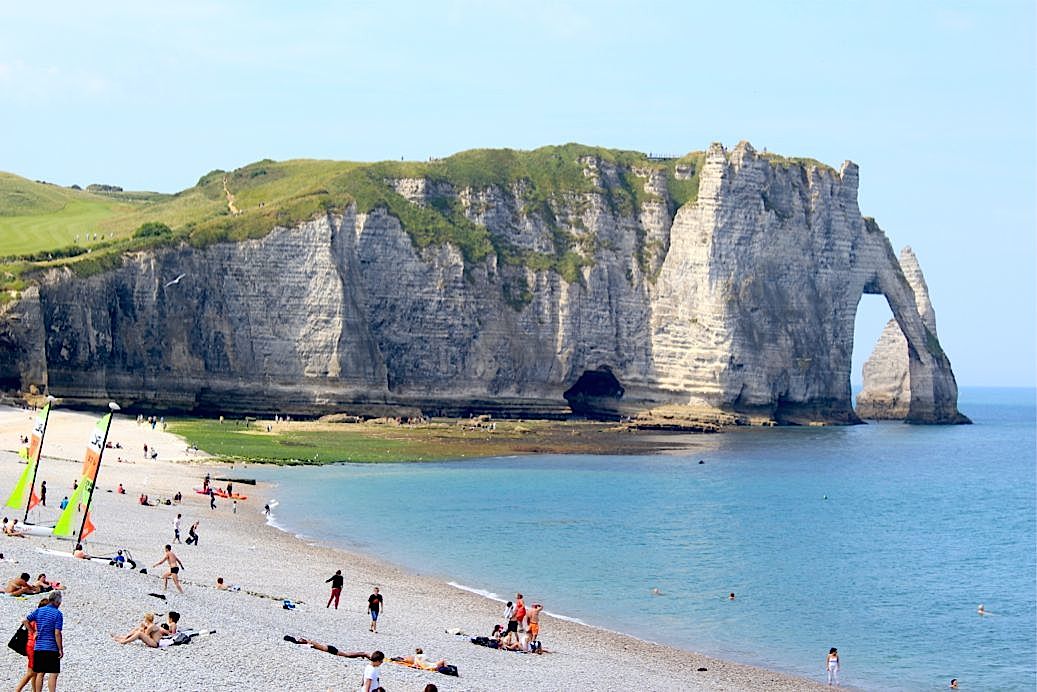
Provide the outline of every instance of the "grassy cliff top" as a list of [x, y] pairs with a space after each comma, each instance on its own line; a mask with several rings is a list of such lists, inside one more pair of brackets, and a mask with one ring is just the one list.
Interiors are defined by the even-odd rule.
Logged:
[[[422, 162], [357, 163], [317, 160], [261, 161], [230, 171], [215, 170], [201, 177], [195, 186], [174, 194], [117, 191], [102, 185], [79, 191], [0, 172], [0, 302], [11, 299], [39, 269], [64, 264], [85, 275], [116, 266], [124, 251], [185, 242], [196, 247], [263, 236], [275, 227], [291, 225], [354, 204], [361, 213], [380, 207], [397, 217], [418, 247], [447, 242], [456, 244], [468, 260], [481, 260], [490, 253], [509, 254], [485, 228], [467, 219], [452, 190], [520, 186], [523, 203], [554, 225], [552, 203], [566, 197], [598, 192], [620, 213], [633, 213], [649, 200], [664, 202], [674, 209], [696, 198], [703, 153], [695, 152], [676, 159], [653, 159], [642, 153], [570, 144], [532, 150], [486, 149], [461, 152], [447, 158]], [[405, 178], [422, 178], [444, 192], [417, 206], [396, 193], [391, 182]], [[555, 258], [509, 257], [510, 261], [561, 270], [574, 265], [563, 228]], [[588, 158], [614, 166], [619, 173], [613, 184], [600, 187], [585, 172]], [[666, 178], [666, 200], [644, 190], [645, 172], [654, 170]]]

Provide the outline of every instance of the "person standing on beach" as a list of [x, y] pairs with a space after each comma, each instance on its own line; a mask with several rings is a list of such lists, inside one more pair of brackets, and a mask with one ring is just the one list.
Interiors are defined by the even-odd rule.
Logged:
[[527, 614], [528, 620], [528, 628], [529, 638], [531, 642], [537, 641], [540, 629], [539, 622], [539, 617], [543, 607], [541, 604], [533, 604]]
[[156, 567], [164, 562], [168, 563], [167, 571], [163, 576], [163, 591], [167, 591], [168, 582], [171, 577], [180, 594], [185, 593], [180, 584], [178, 574], [183, 565], [179, 558], [172, 550], [171, 545], [167, 544], [165, 547], [165, 553], [162, 559], [152, 566]]
[[335, 574], [324, 582], [332, 584], [331, 593], [326, 608], [330, 608], [330, 605], [334, 602], [336, 610], [338, 609], [341, 592], [343, 587], [344, 579], [340, 570], [336, 570]]
[[371, 623], [369, 631], [373, 632], [377, 632], [377, 623], [380, 612], [384, 607], [384, 601], [382, 596], [380, 595], [378, 587], [374, 587], [373, 592], [369, 597], [368, 602], [368, 611], [371, 616]]
[[507, 632], [514, 632], [517, 636], [519, 626], [524, 620], [526, 616], [526, 610], [523, 599], [523, 594], [517, 593], [513, 611], [508, 623], [508, 627]]
[[197, 533], [197, 529], [199, 524], [198, 520], [189, 527], [188, 534], [188, 538], [186, 542], [187, 546], [193, 544], [197, 547], [199, 538]]
[[46, 507], [46, 499], [47, 491], [46, 482], [45, 480], [41, 482], [40, 493], [40, 502], [42, 506]]
[[382, 690], [380, 683], [379, 669], [384, 660], [384, 656], [383, 652], [376, 650], [369, 657], [370, 663], [366, 665], [364, 672], [361, 692], [378, 692]]
[[213, 490], [211, 487], [208, 489], [208, 493], [210, 500], [210, 509], [215, 511], [216, 506], [215, 499], [215, 495]]
[[178, 513], [173, 523], [174, 535], [174, 542], [181, 543], [181, 536], [180, 538], [181, 526], [182, 514]]
[[62, 636], [63, 616], [59, 609], [62, 602], [62, 592], [56, 591], [51, 594], [48, 604], [33, 611], [27, 615], [22, 624], [28, 628], [30, 622], [36, 623], [36, 637], [33, 658], [33, 670], [35, 674], [33, 685], [34, 692], [41, 692], [45, 675], [50, 674], [48, 685], [50, 692], [55, 692], [57, 684], [57, 677], [60, 672], [60, 662], [63, 655], [63, 640]]
[[829, 685], [839, 685], [838, 675], [839, 669], [839, 657], [837, 649], [838, 648], [832, 647], [826, 659], [826, 665]]

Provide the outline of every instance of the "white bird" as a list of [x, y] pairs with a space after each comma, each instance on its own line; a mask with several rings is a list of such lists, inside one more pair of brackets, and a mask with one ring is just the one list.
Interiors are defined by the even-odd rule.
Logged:
[[184, 273], [182, 273], [174, 279], [164, 284], [164, 288], [179, 283], [181, 279], [187, 275]]

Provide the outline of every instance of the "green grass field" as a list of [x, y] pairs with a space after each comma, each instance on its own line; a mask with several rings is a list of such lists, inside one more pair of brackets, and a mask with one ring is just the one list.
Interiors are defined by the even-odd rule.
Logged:
[[265, 424], [253, 423], [247, 426], [241, 422], [188, 419], [169, 423], [169, 431], [181, 436], [207, 453], [220, 458], [258, 462], [316, 464], [340, 462], [373, 462], [424, 461], [472, 456], [471, 446], [448, 436], [444, 439], [412, 430], [405, 436], [390, 428], [379, 429], [361, 425], [331, 424], [318, 428], [305, 423], [280, 424], [273, 433], [266, 433]]
[[[83, 275], [114, 267], [124, 252], [162, 244], [188, 243], [196, 247], [262, 236], [277, 226], [289, 226], [354, 203], [361, 213], [380, 207], [397, 217], [417, 247], [447, 243], [455, 244], [469, 261], [479, 261], [494, 252], [502, 263], [556, 271], [570, 282], [578, 280], [581, 267], [591, 262], [568, 223], [580, 227], [581, 219], [555, 220], [552, 203], [575, 194], [598, 192], [618, 214], [632, 214], [648, 201], [664, 201], [673, 209], [695, 200], [704, 154], [695, 151], [678, 159], [652, 160], [643, 153], [569, 144], [532, 150], [474, 150], [427, 162], [360, 163], [316, 160], [260, 161], [229, 172], [215, 170], [201, 177], [195, 186], [175, 194], [140, 192], [91, 193], [28, 180], [0, 172], [0, 304], [11, 299], [44, 268], [66, 264]], [[419, 177], [459, 189], [522, 184], [522, 201], [526, 209], [537, 213], [552, 228], [554, 251], [534, 252], [515, 247], [468, 219], [453, 195], [430, 199], [428, 206], [413, 204], [394, 191], [393, 179]], [[618, 181], [600, 189], [584, 173], [586, 156], [617, 166]], [[643, 172], [653, 170], [667, 176], [665, 200], [645, 190]], [[173, 231], [161, 237], [135, 237], [135, 232], [146, 222], [166, 223]], [[816, 165], [814, 161], [771, 157], [783, 165]], [[225, 190], [230, 190], [239, 213], [231, 214]], [[523, 303], [524, 291], [516, 287], [516, 304]]]

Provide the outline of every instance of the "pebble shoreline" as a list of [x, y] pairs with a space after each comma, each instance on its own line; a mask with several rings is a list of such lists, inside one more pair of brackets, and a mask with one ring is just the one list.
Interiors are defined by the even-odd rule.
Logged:
[[[235, 490], [249, 494], [233, 514], [231, 502], [218, 500], [217, 510], [210, 510], [207, 499], [193, 491], [208, 470], [215, 476], [247, 476], [247, 470], [205, 465], [184, 452], [184, 442], [128, 420], [116, 420], [111, 438], [122, 442], [125, 463], [116, 463], [112, 449], [105, 452], [91, 516], [98, 529], [86, 546], [93, 555], [113, 554], [116, 548], [126, 548], [149, 574], [71, 558], [71, 542], [48, 537], [0, 537], [0, 552], [18, 563], [0, 562], [5, 581], [25, 570], [35, 578], [41, 571], [64, 584], [65, 647], [59, 690], [97, 690], [144, 686], [156, 690], [282, 690], [287, 689], [356, 690], [360, 685], [364, 661], [337, 657], [283, 641], [284, 634], [303, 636], [348, 650], [381, 650], [388, 656], [411, 654], [420, 645], [431, 658], [445, 658], [460, 669], [460, 679], [385, 663], [381, 679], [387, 690], [422, 690], [430, 681], [443, 690], [811, 690], [825, 687], [817, 682], [654, 644], [612, 632], [543, 615], [541, 640], [552, 653], [538, 656], [480, 648], [444, 630], [458, 627], [469, 635], [486, 634], [500, 618], [500, 603], [365, 556], [307, 542], [267, 524], [261, 509], [272, 489], [242, 485]], [[64, 411], [52, 416], [39, 477], [48, 481], [48, 508], [39, 510], [39, 519], [57, 518], [57, 505], [80, 473], [82, 451], [96, 417]], [[181, 627], [217, 631], [188, 645], [155, 651], [140, 644], [116, 645], [110, 635], [130, 631], [146, 611], [165, 613], [171, 609], [182, 613]], [[200, 546], [173, 545], [185, 564], [183, 596], [170, 586], [164, 601], [147, 594], [162, 593], [161, 568], [151, 568], [172, 538], [172, 521], [181, 512], [183, 538], [192, 522], [199, 520]], [[31, 429], [31, 413], [0, 408], [0, 448], [10, 448]], [[8, 637], [39, 599], [0, 598], [0, 617]], [[24, 466], [13, 452], [0, 451], [0, 492], [6, 497]], [[386, 605], [377, 633], [370, 633], [365, 601], [373, 586], [380, 586]], [[2, 663], [6, 682], [11, 688], [25, 670], [25, 659], [4, 646]], [[346, 580], [339, 610], [325, 608], [330, 588], [323, 580], [340, 568]], [[183, 492], [183, 505], [145, 507], [136, 502], [141, 491], [162, 498]], [[141, 448], [144, 441], [160, 449], [163, 461], [143, 461]], [[218, 591], [212, 587], [219, 575], [242, 592]], [[283, 597], [302, 603], [293, 611], [282, 608]], [[120, 482], [128, 489], [125, 496], [111, 492]], [[4, 509], [7, 516], [20, 516], [17, 510]]]

